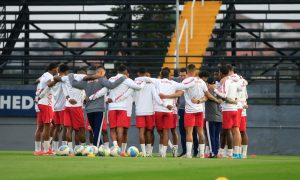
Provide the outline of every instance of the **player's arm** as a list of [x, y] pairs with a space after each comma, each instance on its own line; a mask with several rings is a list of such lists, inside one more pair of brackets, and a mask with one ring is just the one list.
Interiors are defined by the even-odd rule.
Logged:
[[200, 104], [205, 102], [209, 99], [205, 96], [199, 99], [195, 98], [190, 99], [192, 100], [190, 101], [195, 104]]
[[89, 100], [95, 100], [101, 97], [106, 95], [108, 93], [108, 89], [105, 87], [103, 88], [102, 88], [95, 93], [89, 96]]
[[[78, 103], [77, 102], [72, 96], [71, 96], [69, 92], [71, 92], [71, 90], [69, 86], [68, 86], [64, 83], [62, 83], [62, 87], [64, 95], [66, 99], [69, 103], [73, 105]], [[65, 79], [63, 79], [62, 82], [65, 82]], [[66, 76], [64, 77], [62, 78], [69, 78]]]
[[[229, 85], [231, 85], [227, 82], [229, 81], [224, 81], [224, 83], [220, 86], [222, 87], [218, 87], [220, 88], [214, 90], [214, 91], [217, 95], [218, 96], [222, 98], [222, 99], [226, 99], [226, 98], [228, 95], [229, 89]], [[222, 89], [223, 89], [223, 91], [219, 90]]]
[[174, 109], [173, 108], [173, 105], [171, 104], [169, 104], [162, 100], [159, 96], [154, 86], [151, 88], [152, 97], [154, 98], [154, 99], [158, 104], [163, 106], [169, 109], [170, 110]]
[[204, 91], [205, 96], [210, 100], [215, 102], [219, 104], [222, 103], [222, 100], [220, 100], [215, 97], [208, 91], [206, 91], [205, 93]]
[[[68, 75], [69, 81], [72, 87], [82, 90], [85, 89], [86, 85], [87, 87], [87, 82], [85, 81], [77, 81], [74, 76], [74, 74], [70, 74]], [[83, 78], [84, 80], [84, 77]]]
[[127, 78], [124, 82], [124, 84], [128, 86], [130, 88], [134, 90], [141, 90], [145, 85], [146, 84], [144, 80], [141, 84], [139, 84], [135, 83], [132, 79]]
[[123, 76], [119, 78], [115, 81], [113, 82], [110, 81], [105, 78], [101, 78], [99, 79], [99, 83], [101, 83], [101, 85], [109, 89], [113, 89], [120, 85], [126, 78], [127, 77]]
[[168, 95], [163, 94], [159, 94], [160, 98], [163, 99], [174, 99], [180, 97], [184, 94], [184, 91], [180, 90], [181, 91], [177, 91], [176, 93]]

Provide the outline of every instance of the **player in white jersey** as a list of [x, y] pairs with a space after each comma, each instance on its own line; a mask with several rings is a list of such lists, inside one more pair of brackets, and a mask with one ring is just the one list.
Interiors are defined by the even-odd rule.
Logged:
[[[125, 101], [115, 102], [109, 103], [109, 108], [108, 117], [111, 131], [110, 132], [113, 143], [114, 146], [118, 146], [121, 147], [123, 141], [123, 137], [124, 129], [128, 127], [127, 108], [127, 104], [126, 99]], [[135, 90], [139, 90], [142, 89], [142, 86], [137, 84], [132, 80], [128, 78], [127, 79], [114, 89], [110, 90], [109, 97], [112, 99], [117, 99], [122, 95], [126, 93], [130, 88]], [[125, 75], [128, 74], [128, 70], [126, 66], [122, 65], [120, 65], [118, 69], [118, 74], [115, 76], [110, 78], [109, 81], [113, 82]]]
[[[82, 108], [85, 94], [83, 90], [80, 90], [71, 86], [69, 78], [70, 75], [74, 76], [74, 80], [81, 81], [86, 76], [85, 71], [81, 71], [82, 74], [70, 74], [66, 76], [60, 77], [58, 76], [54, 77], [55, 81], [62, 81], [63, 85], [63, 89], [66, 96], [67, 101], [66, 101], [64, 113], [64, 125], [66, 128], [66, 137], [69, 148], [73, 150], [72, 135], [73, 130], [75, 131], [75, 135], [79, 135], [79, 142], [84, 145], [85, 143], [85, 136], [84, 115], [83, 110]], [[76, 137], [75, 138], [75, 142], [78, 141]]]
[[[53, 92], [54, 98], [54, 115], [53, 120], [55, 125], [54, 130], [53, 141], [52, 148], [55, 153], [58, 149], [59, 145], [59, 136], [64, 124], [64, 112], [66, 101], [66, 96], [64, 93], [63, 86], [62, 82], [58, 82], [53, 80], [50, 84], [51, 84]], [[69, 68], [67, 65], [63, 64], [60, 64], [58, 68], [58, 72], [60, 77], [66, 76], [68, 74]], [[63, 141], [66, 141], [66, 139], [63, 139]]]
[[242, 141], [242, 149], [241, 147], [242, 153], [241, 151], [242, 158], [247, 158], [248, 141], [248, 137], [246, 131], [246, 124], [247, 120], [246, 109], [248, 108], [247, 99], [248, 99], [247, 88], [248, 82], [244, 79], [243, 78], [242, 87], [241, 100], [243, 108], [241, 117], [241, 121], [239, 129], [241, 133]]
[[[35, 150], [34, 155], [53, 155], [52, 151], [49, 151], [50, 145], [49, 136], [50, 138], [50, 124], [52, 120], [53, 116], [53, 101], [52, 92], [50, 89], [45, 95], [45, 96], [40, 99], [38, 99], [38, 109], [40, 110], [38, 118], [38, 130], [43, 128], [42, 137], [42, 138], [44, 142], [44, 149], [42, 152], [41, 147], [41, 137], [36, 137], [35, 146], [36, 146]], [[47, 89], [48, 85], [48, 83], [50, 83], [53, 78], [53, 76], [57, 74], [57, 64], [51, 63], [48, 67], [48, 71], [43, 74], [40, 79], [40, 82], [37, 89], [38, 93], [37, 92], [38, 97], [43, 91]], [[38, 132], [37, 135], [39, 135]]]
[[241, 136], [239, 128], [240, 126], [241, 121], [241, 117], [243, 106], [241, 102], [241, 98], [240, 98], [242, 91], [242, 78], [238, 75], [230, 64], [228, 64], [226, 65], [229, 71], [229, 78], [237, 87], [237, 99], [236, 97], [237, 102], [237, 106], [236, 117], [233, 122], [232, 134], [233, 136], [233, 147], [234, 145], [233, 153], [233, 157], [236, 158], [241, 158], [240, 150], [241, 144]]
[[[222, 158], [223, 156], [224, 158], [224, 149], [226, 142], [228, 146], [228, 150], [227, 154], [229, 158], [232, 158], [233, 154], [233, 139], [231, 130], [233, 126], [234, 121], [236, 120], [237, 110], [237, 104], [235, 103], [231, 103], [224, 101], [221, 105], [223, 122], [222, 123], [221, 143], [221, 147], [219, 151], [218, 157]], [[237, 98], [237, 86], [235, 82], [228, 77], [229, 71], [227, 67], [228, 66], [221, 66], [220, 69], [220, 75], [221, 79], [219, 87], [217, 87], [214, 91], [218, 96], [224, 99], [229, 98], [232, 100], [236, 100]]]

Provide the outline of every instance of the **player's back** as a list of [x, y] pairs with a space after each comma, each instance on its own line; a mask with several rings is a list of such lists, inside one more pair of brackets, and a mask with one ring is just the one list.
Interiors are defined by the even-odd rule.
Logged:
[[[134, 97], [136, 108], [136, 115], [141, 115], [139, 116], [148, 115], [152, 115], [154, 111], [153, 93], [151, 92], [156, 89], [155, 88], [154, 84], [150, 83], [148, 83], [139, 91], [135, 91], [135, 95]], [[135, 82], [138, 84], [142, 83], [142, 81], [137, 78], [136, 78]]]
[[[231, 99], [232, 100], [236, 100], [237, 98], [237, 83], [236, 83], [232, 80], [230, 78], [228, 79], [223, 83], [225, 83], [224, 85], [229, 87], [224, 91], [228, 90], [226, 91], [229, 91], [224, 93], [228, 95], [226, 97]], [[237, 105], [235, 104], [233, 104], [225, 102], [221, 104], [223, 112], [224, 111], [236, 111], [237, 109]]]
[[[73, 105], [68, 101], [66, 101], [66, 106], [69, 107], [79, 107], [83, 105], [83, 90], [78, 89], [73, 87], [72, 86], [71, 84], [68, 76], [64, 76], [63, 78], [62, 76], [62, 82], [64, 82], [69, 96], [73, 99], [76, 100], [77, 103]], [[78, 81], [82, 81], [82, 79], [87, 75], [81, 74], [74, 74], [74, 79]]]
[[[155, 80], [155, 84], [157, 91], [159, 94], [163, 94], [167, 95], [174, 94], [176, 91], [175, 85], [173, 85], [177, 82], [169, 80], [165, 78], [163, 79], [159, 79]], [[154, 107], [155, 111], [162, 112], [172, 112], [172, 111], [162, 105], [160, 105], [156, 102]], [[172, 105], [173, 103], [173, 99], [163, 99], [164, 104], [167, 104]]]
[[64, 93], [62, 88], [63, 88], [62, 84], [63, 83], [59, 82], [57, 83], [52, 87], [54, 100], [54, 111], [60, 111], [64, 109], [66, 101]]
[[[53, 80], [53, 75], [48, 72], [46, 72], [41, 76], [40, 80], [40, 84], [39, 82], [38, 88], [40, 91], [47, 88], [48, 82], [49, 81]], [[46, 95], [39, 100], [38, 104], [49, 105], [47, 106], [52, 106], [53, 102], [53, 92], [51, 88], [50, 89], [46, 94]]]
[[[110, 90], [109, 93], [109, 97], [113, 99], [117, 99], [119, 96], [123, 96], [129, 89], [130, 88], [126, 85], [126, 81], [132, 81], [132, 80], [127, 78], [127, 79], [123, 81], [120, 85], [115, 88]], [[127, 104], [126, 100], [122, 100], [124, 101], [114, 102], [109, 104], [109, 109], [112, 110], [127, 110]], [[115, 76], [110, 78], [109, 81], [114, 82], [118, 79], [123, 76], [122, 74], [118, 74]]]

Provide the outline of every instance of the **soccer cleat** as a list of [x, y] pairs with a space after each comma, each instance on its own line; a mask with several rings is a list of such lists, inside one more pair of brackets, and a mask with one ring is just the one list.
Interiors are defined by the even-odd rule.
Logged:
[[242, 155], [241, 159], [242, 158], [243, 159], [247, 159], [247, 155]]
[[241, 156], [239, 154], [235, 154], [231, 157], [234, 159], [241, 159]]
[[219, 154], [218, 153], [217, 158], [221, 159], [225, 157], [224, 156], [223, 154]]
[[197, 155], [197, 159], [198, 158], [204, 159], [205, 158], [205, 154], [201, 153], [202, 154], [198, 153]]
[[33, 153], [35, 157], [36, 156], [41, 156], [45, 153], [42, 151], [38, 151]]
[[123, 151], [120, 155], [120, 156], [125, 157], [129, 156], [124, 152]]
[[47, 151], [49, 152], [46, 152], [42, 155], [47, 156], [51, 156], [56, 155], [51, 151]]
[[210, 154], [206, 153], [204, 154], [204, 158], [209, 158], [210, 156]]

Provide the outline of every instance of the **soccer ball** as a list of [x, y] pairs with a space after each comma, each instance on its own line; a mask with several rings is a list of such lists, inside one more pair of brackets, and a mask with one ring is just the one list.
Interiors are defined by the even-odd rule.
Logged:
[[136, 146], [132, 146], [128, 148], [127, 153], [130, 157], [137, 157], [139, 155], [139, 151], [138, 148], [134, 147]]
[[92, 153], [92, 154], [96, 155], [98, 152], [98, 148], [95, 146], [85, 146], [87, 147], [83, 150], [82, 155], [85, 156], [86, 156]]
[[83, 151], [85, 148], [84, 146], [80, 145], [76, 145], [74, 148], [74, 154], [77, 156], [81, 156]]
[[98, 155], [101, 156], [109, 156], [110, 154], [110, 149], [106, 147], [105, 147], [102, 145], [101, 145], [98, 150]]
[[121, 149], [117, 146], [112, 146], [110, 150], [110, 155], [116, 157], [114, 156], [119, 156], [121, 153]]
[[70, 149], [67, 145], [63, 145], [61, 146], [60, 146], [56, 153], [57, 155], [62, 156], [68, 156], [70, 153]]

